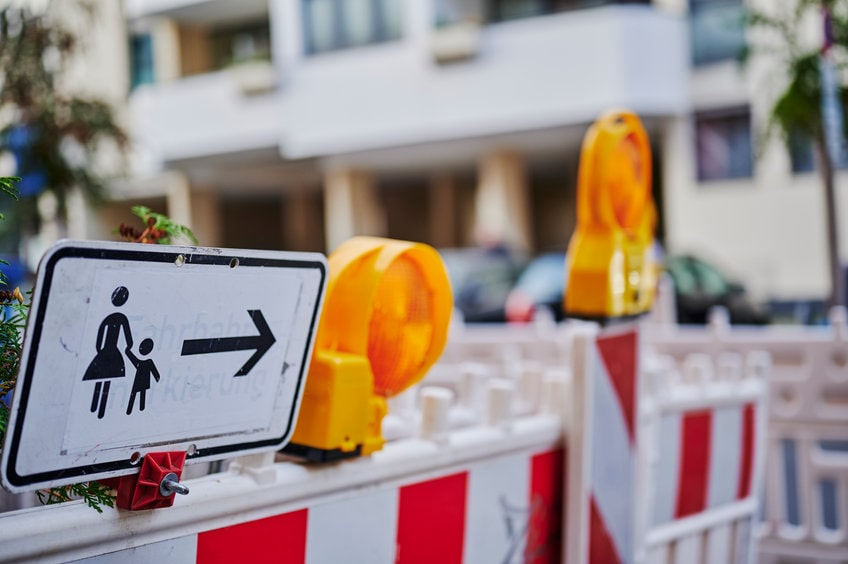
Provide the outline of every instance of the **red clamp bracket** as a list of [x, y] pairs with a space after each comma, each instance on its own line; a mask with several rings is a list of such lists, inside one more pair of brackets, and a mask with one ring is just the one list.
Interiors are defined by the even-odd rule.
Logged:
[[140, 471], [136, 474], [121, 477], [116, 479], [117, 499], [117, 508], [133, 511], [168, 507], [172, 506], [175, 498], [175, 492], [184, 495], [189, 494], [189, 488], [179, 482], [185, 464], [186, 452], [158, 452], [146, 454], [143, 458]]

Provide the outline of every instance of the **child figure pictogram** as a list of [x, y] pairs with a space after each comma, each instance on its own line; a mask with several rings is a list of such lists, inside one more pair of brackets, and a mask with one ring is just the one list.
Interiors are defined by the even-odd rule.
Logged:
[[[128, 346], [125, 352], [129, 359], [136, 368], [133, 384], [126, 413], [130, 415], [132, 411], [136, 395], [140, 394], [139, 401], [139, 410], [143, 411], [145, 407], [146, 393], [151, 384], [151, 376], [158, 382], [160, 379], [160, 375], [152, 359], [138, 359]], [[144, 356], [148, 355], [152, 352], [154, 344], [153, 339], [146, 338], [139, 344], [139, 353]]]

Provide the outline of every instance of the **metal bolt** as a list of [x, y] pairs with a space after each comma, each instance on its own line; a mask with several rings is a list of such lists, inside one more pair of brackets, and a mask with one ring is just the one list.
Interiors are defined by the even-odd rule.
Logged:
[[162, 480], [160, 484], [160, 495], [167, 497], [176, 493], [183, 495], [187, 495], [190, 490], [186, 485], [179, 483], [178, 476], [172, 472], [166, 475]]

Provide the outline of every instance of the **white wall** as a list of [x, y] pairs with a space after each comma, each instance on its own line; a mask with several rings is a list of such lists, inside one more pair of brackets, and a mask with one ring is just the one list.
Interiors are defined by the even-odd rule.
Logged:
[[[242, 96], [228, 73], [214, 73], [140, 88], [131, 96], [135, 123], [153, 152], [165, 161], [268, 144], [271, 134], [286, 158], [305, 158], [434, 141], [586, 123], [611, 106], [628, 106], [646, 115], [666, 115], [685, 110], [686, 46], [684, 21], [644, 6], [617, 6], [579, 11], [482, 27], [480, 52], [473, 60], [440, 66], [433, 61], [429, 48], [432, 14], [419, 3], [409, 3], [405, 20], [407, 32], [401, 41], [303, 57], [299, 43], [275, 36], [274, 49], [279, 86], [273, 93], [255, 97]], [[296, 3], [274, 4], [272, 27], [276, 34], [294, 34], [299, 22]]]
[[134, 91], [130, 99], [134, 134], [152, 155], [148, 166], [161, 166], [161, 161], [222, 154], [261, 148], [276, 148], [280, 130], [279, 115], [281, 98], [277, 92], [249, 95], [242, 91], [238, 76], [239, 68], [189, 77], [165, 83], [141, 86]]
[[647, 115], [666, 115], [686, 109], [685, 83], [687, 68], [685, 24], [682, 20], [645, 6], [610, 6], [492, 25], [482, 28], [480, 51], [474, 60], [441, 66], [433, 62], [419, 34], [413, 34], [413, 46], [389, 43], [302, 58], [294, 69], [287, 69], [281, 116], [281, 146], [284, 156], [295, 158], [562, 125], [572, 123], [588, 123], [609, 106], [627, 106]]

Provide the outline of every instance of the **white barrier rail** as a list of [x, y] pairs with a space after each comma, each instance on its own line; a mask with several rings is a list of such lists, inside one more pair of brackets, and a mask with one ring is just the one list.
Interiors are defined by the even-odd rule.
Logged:
[[755, 350], [769, 352], [773, 362], [770, 389], [770, 408], [766, 474], [764, 488], [765, 500], [758, 529], [762, 562], [779, 562], [781, 557], [795, 558], [800, 561], [837, 562], [848, 560], [848, 407], [848, 333], [844, 308], [831, 311], [831, 324], [826, 327], [729, 327], [725, 311], [714, 311], [708, 327], [679, 327], [671, 324], [657, 325], [646, 332], [646, 340], [653, 349], [678, 361], [688, 357], [690, 364], [701, 362], [704, 354], [718, 359], [718, 365], [711, 370], [720, 374], [739, 364], [741, 357]]

